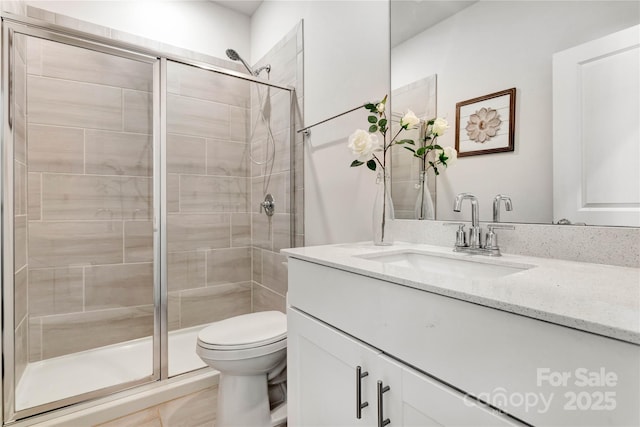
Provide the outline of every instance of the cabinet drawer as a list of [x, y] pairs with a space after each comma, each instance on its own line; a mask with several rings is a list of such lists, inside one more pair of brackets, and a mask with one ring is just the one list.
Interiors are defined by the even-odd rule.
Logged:
[[[635, 345], [451, 298], [292, 258], [289, 262], [289, 304], [371, 345], [392, 356], [501, 409], [530, 424], [567, 426], [640, 425], [640, 416], [637, 405], [640, 400], [640, 346]], [[615, 406], [605, 404], [601, 399], [607, 391]], [[610, 378], [607, 384], [598, 384], [597, 375]], [[583, 386], [582, 380], [586, 376], [594, 381]]]

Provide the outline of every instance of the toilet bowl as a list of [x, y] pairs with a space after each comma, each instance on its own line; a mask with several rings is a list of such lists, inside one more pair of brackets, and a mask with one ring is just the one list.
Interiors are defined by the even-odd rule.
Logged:
[[204, 362], [221, 373], [218, 388], [218, 404], [216, 427], [269, 427], [283, 424], [286, 420], [286, 406], [280, 405], [271, 412], [268, 391], [268, 379], [280, 376], [286, 365], [286, 315], [277, 311], [268, 311], [237, 316], [214, 323], [200, 331], [197, 342], [196, 352]]

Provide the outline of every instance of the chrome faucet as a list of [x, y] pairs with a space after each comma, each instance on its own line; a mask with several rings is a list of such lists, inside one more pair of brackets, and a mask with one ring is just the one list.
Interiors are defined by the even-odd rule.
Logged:
[[470, 200], [472, 211], [471, 220], [472, 218], [472, 225], [470, 229], [469, 236], [469, 247], [473, 249], [481, 247], [480, 235], [479, 218], [479, 206], [477, 198], [473, 195], [469, 193], [460, 193], [455, 198], [453, 210], [460, 213], [463, 200], [467, 199]]
[[472, 207], [471, 222], [472, 224], [469, 231], [469, 243], [466, 242], [466, 236], [463, 223], [452, 223], [459, 226], [456, 236], [456, 242], [454, 247], [454, 251], [459, 252], [468, 252], [492, 256], [501, 256], [495, 229], [514, 229], [513, 225], [496, 224], [499, 220], [499, 209], [500, 201], [504, 200], [506, 210], [512, 211], [512, 204], [510, 198], [503, 195], [498, 195], [494, 200], [494, 223], [488, 225], [488, 231], [485, 241], [486, 242], [483, 246], [481, 239], [481, 229], [479, 223], [479, 206], [477, 198], [473, 195], [469, 193], [461, 193], [456, 196], [453, 209], [456, 212], [460, 212], [463, 200], [469, 199]]
[[496, 223], [500, 222], [500, 205], [501, 201], [504, 201], [505, 209], [507, 211], [511, 211], [513, 210], [511, 198], [507, 196], [502, 194], [497, 194], [493, 201], [493, 222]]

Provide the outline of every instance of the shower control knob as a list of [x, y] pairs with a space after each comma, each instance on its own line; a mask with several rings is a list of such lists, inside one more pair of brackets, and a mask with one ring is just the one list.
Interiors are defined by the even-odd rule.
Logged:
[[265, 196], [265, 200], [260, 204], [260, 208], [261, 212], [264, 210], [265, 214], [270, 217], [270, 216], [274, 216], [273, 215], [275, 211], [275, 202], [273, 197], [270, 193]]

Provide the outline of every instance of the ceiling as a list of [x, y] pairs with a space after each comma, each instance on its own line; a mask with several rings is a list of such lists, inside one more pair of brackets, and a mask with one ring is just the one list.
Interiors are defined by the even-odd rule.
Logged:
[[441, 21], [455, 14], [461, 10], [475, 3], [478, 0], [470, 1], [466, 1], [450, 0], [446, 1], [426, 0], [391, 0], [391, 46], [394, 47], [429, 28]]
[[[421, 32], [476, 2], [476, 0], [465, 1], [461, 0], [391, 0], [391, 46], [394, 47]], [[264, 0], [210, 0], [213, 2], [227, 8], [251, 17]]]
[[221, 5], [227, 8], [251, 17], [261, 4], [263, 0], [228, 0], [226, 1], [212, 0], [213, 2]]

